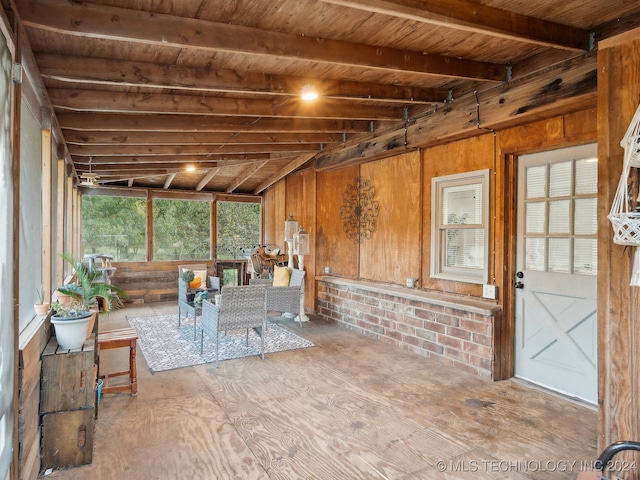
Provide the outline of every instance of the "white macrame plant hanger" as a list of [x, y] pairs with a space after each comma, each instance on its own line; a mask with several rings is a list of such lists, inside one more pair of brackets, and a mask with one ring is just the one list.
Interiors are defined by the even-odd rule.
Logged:
[[[612, 225], [614, 232], [613, 242], [620, 245], [639, 247], [640, 243], [640, 208], [636, 178], [636, 169], [640, 168], [640, 104], [620, 144], [625, 149], [623, 168], [618, 186], [608, 218]], [[635, 248], [634, 260], [630, 284], [632, 286], [640, 286], [640, 249]], [[632, 183], [628, 182], [632, 173], [633, 174]], [[634, 192], [629, 191], [633, 188]]]

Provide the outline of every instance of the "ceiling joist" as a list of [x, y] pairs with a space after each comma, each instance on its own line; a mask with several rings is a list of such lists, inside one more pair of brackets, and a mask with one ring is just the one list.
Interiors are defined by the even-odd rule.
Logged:
[[146, 89], [169, 89], [191, 92], [209, 92], [239, 94], [293, 96], [298, 97], [304, 84], [314, 84], [323, 98], [357, 101], [424, 104], [441, 103], [447, 99], [449, 91], [445, 89], [423, 88], [412, 86], [378, 84], [343, 80], [322, 79], [279, 75], [223, 69], [195, 68], [182, 65], [161, 65], [150, 63], [48, 54], [36, 54], [42, 77], [68, 83], [123, 87], [142, 87]]
[[371, 12], [380, 13], [394, 17], [407, 19], [490, 36], [494, 36], [556, 48], [577, 51], [587, 51], [589, 31], [504, 10], [468, 0], [429, 0], [425, 1], [411, 0], [322, 0], [325, 2]]
[[34, 28], [105, 40], [140, 43], [168, 48], [190, 48], [213, 52], [218, 51], [272, 57], [280, 59], [294, 58], [314, 63], [322, 63], [399, 72], [404, 72], [488, 81], [502, 81], [506, 79], [506, 70], [504, 65], [481, 62], [419, 52], [413, 52], [336, 40], [262, 30], [243, 26], [209, 22], [201, 20], [86, 3], [64, 3], [54, 0], [40, 0], [34, 1], [18, 0], [24, 25]]

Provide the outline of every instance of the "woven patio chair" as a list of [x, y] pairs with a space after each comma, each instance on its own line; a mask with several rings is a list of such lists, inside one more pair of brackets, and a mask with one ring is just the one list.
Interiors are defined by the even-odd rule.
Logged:
[[[300, 309], [302, 290], [302, 286], [306, 272], [302, 270], [293, 269], [290, 274], [289, 286], [272, 286], [273, 279], [250, 279], [250, 285], [267, 285], [266, 297], [267, 311], [279, 312], [282, 313], [289, 312], [298, 314], [297, 318], [300, 319]], [[301, 319], [300, 323], [302, 327]]]
[[183, 315], [187, 318], [192, 315], [194, 319], [194, 340], [197, 339], [196, 333], [197, 325], [197, 317], [201, 315], [202, 307], [194, 304], [193, 299], [193, 293], [191, 293], [187, 283], [179, 277], [178, 282], [178, 326], [180, 328]]
[[247, 286], [224, 286], [221, 291], [220, 298], [220, 305], [213, 304], [207, 300], [203, 300], [202, 317], [201, 350], [202, 355], [205, 333], [215, 343], [215, 355], [216, 369], [219, 365], [219, 338], [220, 332], [242, 329], [246, 329], [246, 343], [248, 347], [248, 329], [254, 329], [261, 339], [261, 357], [264, 361], [264, 336], [266, 332], [266, 285], [251, 285]]

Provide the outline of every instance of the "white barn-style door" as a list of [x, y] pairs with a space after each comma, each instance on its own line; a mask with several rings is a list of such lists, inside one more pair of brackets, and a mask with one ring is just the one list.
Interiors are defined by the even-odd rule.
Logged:
[[516, 319], [515, 338], [515, 372], [517, 377], [572, 397], [597, 404], [597, 159], [596, 144], [591, 144], [518, 157], [517, 253], [515, 286]]

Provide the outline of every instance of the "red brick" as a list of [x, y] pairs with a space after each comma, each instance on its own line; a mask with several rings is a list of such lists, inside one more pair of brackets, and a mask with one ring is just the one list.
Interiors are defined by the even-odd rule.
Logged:
[[405, 335], [403, 338], [403, 341], [408, 344], [415, 346], [419, 346], [423, 343], [420, 339], [409, 335]]
[[404, 334], [413, 335], [417, 334], [416, 333], [416, 329], [412, 326], [400, 323], [398, 323], [396, 329]]
[[439, 336], [438, 334], [438, 343], [442, 344], [442, 345], [458, 349], [462, 349], [462, 340], [444, 335], [440, 334]]
[[402, 335], [400, 332], [393, 330], [389, 330], [385, 332], [385, 334], [386, 336], [394, 339], [400, 341], [402, 340]]
[[455, 359], [461, 361], [465, 363], [469, 363], [469, 354], [457, 349], [447, 347], [447, 348], [444, 349], [444, 354], [446, 357]]
[[464, 347], [463, 345], [464, 350], [468, 352], [488, 359], [491, 355], [491, 348], [485, 345], [482, 345], [470, 342], [464, 342]]
[[387, 329], [397, 330], [398, 328], [398, 324], [395, 322], [389, 321], [385, 319], [380, 319], [380, 325], [386, 328]]
[[468, 331], [460, 328], [448, 326], [447, 328], [446, 326], [446, 333], [447, 335], [466, 340], [470, 340], [471, 336], [471, 332]]
[[416, 329], [416, 335], [421, 338], [427, 340], [432, 341], [436, 341], [437, 337], [437, 334], [438, 333], [423, 329]]
[[460, 327], [471, 332], [478, 333], [486, 335], [490, 332], [490, 325], [486, 323], [482, 323], [478, 321], [466, 319], [461, 319]]
[[430, 331], [436, 332], [439, 333], [444, 333], [446, 329], [447, 328], [443, 325], [438, 323], [425, 321], [424, 324], [424, 328]]
[[491, 337], [487, 335], [477, 334], [479, 333], [473, 333], [472, 338], [473, 342], [478, 343], [484, 345], [491, 346]]
[[443, 346], [433, 342], [427, 341], [423, 341], [422, 344], [423, 348], [426, 350], [440, 354], [444, 351], [444, 347]]
[[418, 308], [416, 308], [415, 311], [415, 316], [418, 318], [426, 320], [431, 321], [435, 320], [436, 316], [436, 313], [432, 311]]
[[443, 314], [439, 314], [437, 315], [436, 316], [436, 322], [452, 326], [459, 326], [460, 322], [460, 318], [449, 315]]

